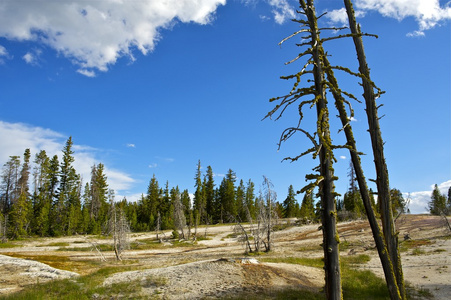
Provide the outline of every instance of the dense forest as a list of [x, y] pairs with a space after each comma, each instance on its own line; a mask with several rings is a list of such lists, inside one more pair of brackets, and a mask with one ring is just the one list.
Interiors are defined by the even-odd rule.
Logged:
[[[91, 178], [85, 184], [74, 167], [73, 139], [69, 137], [62, 151], [61, 161], [56, 155], [48, 158], [45, 149], [36, 154], [33, 161], [29, 148], [25, 150], [22, 159], [18, 156], [12, 156], [3, 166], [0, 184], [0, 234], [3, 239], [15, 239], [28, 236], [56, 236], [78, 234], [100, 234], [108, 232], [107, 226], [113, 206], [124, 215], [132, 231], [146, 231], [175, 229], [177, 215], [182, 211], [186, 226], [193, 228], [202, 224], [212, 224], [234, 222], [245, 222], [256, 219], [260, 205], [265, 205], [262, 193], [251, 179], [237, 182], [235, 171], [229, 169], [218, 186], [215, 182], [212, 166], [207, 166], [205, 174], [201, 172], [201, 161], [198, 162], [194, 178], [194, 193], [190, 194], [189, 190], [180, 190], [178, 186], [170, 187], [168, 181], [161, 185], [155, 175], [150, 180], [147, 192], [142, 194], [138, 201], [129, 201], [125, 199], [115, 199], [113, 190], [109, 189], [104, 167], [102, 163], [91, 166]], [[318, 221], [320, 217], [320, 203], [313, 193], [305, 193], [300, 205], [296, 198], [297, 193], [290, 184], [285, 200], [275, 203], [275, 211], [278, 217], [285, 218], [295, 217], [305, 223]], [[366, 217], [351, 163], [349, 170], [349, 187], [342, 199], [337, 199], [338, 216], [341, 220]], [[398, 189], [391, 189], [394, 215], [406, 212], [408, 203]], [[431, 213], [435, 212], [435, 206], [431, 206]], [[434, 195], [442, 201], [435, 190]], [[373, 204], [377, 211], [377, 206], [373, 199]]]
[[[108, 232], [107, 227], [113, 204], [114, 211], [118, 210], [124, 214], [132, 231], [141, 231], [175, 229], [175, 219], [181, 207], [187, 226], [192, 227], [202, 224], [226, 223], [232, 221], [244, 221], [255, 217], [259, 203], [263, 204], [261, 192], [256, 191], [255, 184], [249, 179], [246, 183], [241, 180], [237, 183], [235, 172], [229, 169], [218, 186], [214, 181], [214, 174], [210, 165], [206, 169], [206, 173], [202, 174], [200, 160], [195, 171], [194, 186], [195, 190], [191, 197], [188, 190], [180, 190], [178, 186], [170, 187], [168, 181], [161, 185], [155, 175], [150, 180], [147, 192], [142, 194], [138, 201], [129, 201], [125, 199], [114, 199], [114, 191], [109, 188], [103, 163], [96, 164], [91, 167], [91, 178], [85, 184], [74, 167], [73, 142], [71, 136], [63, 147], [61, 160], [57, 156], [49, 157], [44, 149], [36, 154], [33, 161], [29, 148], [25, 150], [22, 159], [18, 156], [12, 156], [3, 166], [0, 184], [0, 204], [1, 234], [3, 238], [15, 239], [27, 236], [56, 236], [78, 234], [99, 234]], [[302, 210], [295, 198], [294, 188], [290, 186], [289, 195], [283, 204], [276, 203], [276, 212], [281, 217], [300, 216]], [[304, 209], [306, 217], [310, 217], [309, 209]]]

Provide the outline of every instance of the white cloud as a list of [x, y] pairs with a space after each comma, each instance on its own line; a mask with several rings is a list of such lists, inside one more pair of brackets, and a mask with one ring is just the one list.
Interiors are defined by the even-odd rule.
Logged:
[[27, 64], [34, 65], [38, 65], [39, 56], [41, 55], [42, 51], [38, 49], [32, 51], [30, 51], [25, 54], [22, 58], [24, 59]]
[[[32, 155], [31, 161], [33, 161], [36, 154], [41, 150], [45, 150], [49, 157], [56, 155], [61, 159], [62, 155], [61, 151], [64, 147], [68, 137], [54, 131], [21, 123], [11, 123], [0, 121], [0, 139], [2, 142], [2, 147], [0, 147], [0, 168], [9, 160], [9, 156], [17, 155], [22, 157], [25, 149], [29, 148]], [[77, 171], [83, 177], [83, 182], [86, 182], [90, 179], [91, 167], [100, 162], [96, 155], [100, 150], [87, 146], [73, 144], [74, 156], [74, 166]], [[123, 191], [129, 189], [135, 181], [132, 177], [125, 173], [105, 165], [105, 173], [108, 178], [109, 187], [117, 191]]]
[[8, 54], [8, 53], [5, 47], [4, 47], [0, 45], [0, 56], [7, 56]]
[[4, 59], [3, 58], [9, 59], [10, 57], [8, 52], [6, 48], [1, 45], [0, 46], [0, 64], [3, 64], [4, 63]]
[[158, 165], [156, 163], [152, 163], [147, 167], [152, 168], [156, 168]]
[[340, 159], [344, 160], [348, 158], [345, 156], [340, 156]]
[[126, 146], [126, 147], [131, 148], [135, 148], [136, 146], [136, 145], [132, 143], [128, 143]]
[[296, 14], [295, 15], [295, 11], [287, 1], [288, 0], [269, 0], [268, 2], [273, 8], [272, 12], [274, 15], [275, 22], [279, 24], [283, 24], [286, 20], [295, 18]]
[[[443, 21], [451, 20], [451, 11], [450, 2], [441, 6], [438, 0], [356, 0], [354, 3], [356, 10], [357, 17], [362, 16], [368, 11], [376, 11], [386, 17], [394, 18], [400, 21], [408, 17], [414, 17], [419, 26], [420, 29], [407, 34], [409, 36], [424, 36], [424, 31], [439, 25]], [[344, 8], [332, 11], [326, 15], [334, 22], [342, 24], [347, 22]]]
[[77, 72], [85, 76], [93, 78], [94, 77], [96, 77], [96, 75], [95, 71], [91, 70], [84, 69], [80, 69], [78, 70], [77, 71]]
[[200, 24], [207, 24], [211, 22], [218, 6], [226, 4], [226, 0], [178, 0], [156, 1], [149, 0], [133, 1], [114, 0], [92, 1], [79, 0], [67, 1], [47, 1], [44, 6], [42, 1], [8, 1], [0, 1], [0, 36], [8, 39], [22, 41], [36, 41], [51, 47], [79, 66], [79, 73], [93, 77], [96, 71], [107, 71], [109, 66], [115, 64], [118, 58], [126, 56], [133, 60], [133, 50], [138, 49], [141, 53], [146, 54], [154, 49], [155, 44], [160, 37], [158, 31], [163, 28], [169, 28], [178, 20], [185, 23], [194, 22]]

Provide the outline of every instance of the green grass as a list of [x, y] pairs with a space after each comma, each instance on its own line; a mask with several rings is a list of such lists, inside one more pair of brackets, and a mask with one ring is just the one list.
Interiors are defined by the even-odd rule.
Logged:
[[258, 300], [265, 299], [288, 300], [297, 300], [301, 299], [306, 300], [325, 300], [325, 294], [306, 290], [302, 290], [290, 288], [285, 289], [281, 289], [264, 291], [259, 291], [258, 293], [252, 292], [244, 292], [231, 296], [220, 298], [223, 300]]
[[[341, 265], [343, 295], [344, 299], [388, 299], [389, 297], [387, 288], [384, 280], [376, 276], [375, 274], [368, 270], [358, 270], [352, 267], [354, 266], [368, 262], [371, 258], [367, 255], [357, 255], [353, 256], [348, 256], [340, 257]], [[313, 267], [322, 268], [324, 265], [323, 258], [286, 257], [287, 258], [266, 258], [260, 259], [260, 261], [280, 263], [287, 263], [298, 264]], [[318, 299], [314, 297], [322, 297], [323, 300], [325, 295], [315, 294], [310, 298], [286, 298], [289, 299]]]
[[19, 292], [6, 296], [0, 298], [1, 299], [47, 299], [51, 300], [56, 299], [72, 299], [76, 300], [93, 299], [149, 299], [148, 295], [141, 295], [142, 288], [155, 286], [156, 287], [162, 286], [167, 283], [165, 278], [153, 276], [149, 276], [142, 280], [138, 280], [114, 284], [110, 286], [102, 286], [102, 283], [106, 277], [114, 273], [132, 270], [136, 268], [124, 265], [109, 267], [105, 267], [89, 275], [83, 276], [73, 279], [57, 280], [45, 283], [37, 284], [27, 288]]
[[0, 243], [0, 248], [4, 249], [9, 248], [22, 247], [21, 245], [11, 242], [7, 242], [3, 243]]
[[[62, 247], [57, 250], [59, 251], [72, 251], [87, 252], [95, 250], [92, 246], [88, 246], [86, 247], [69, 247], [71, 248], [66, 247]], [[112, 251], [113, 249], [112, 245], [110, 244], [96, 244], [97, 248], [101, 251]]]
[[428, 239], [422, 239], [418, 240], [408, 240], [400, 242], [399, 247], [401, 252], [405, 252], [411, 249], [417, 248], [421, 246], [433, 244], [434, 242]]

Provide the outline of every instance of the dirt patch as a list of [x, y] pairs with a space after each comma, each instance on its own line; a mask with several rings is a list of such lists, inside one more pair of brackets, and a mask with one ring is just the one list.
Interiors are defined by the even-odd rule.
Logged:
[[[136, 280], [142, 281], [143, 291], [146, 295], [170, 299], [180, 299], [213, 298], [241, 292], [257, 293], [269, 289], [297, 288], [316, 291], [324, 286], [323, 269], [284, 263], [251, 263], [247, 260], [242, 260], [244, 247], [232, 234], [232, 225], [202, 227], [202, 234], [206, 239], [184, 245], [173, 245], [171, 241], [163, 244], [149, 246], [149, 242], [156, 239], [155, 232], [132, 234], [131, 241], [143, 246], [137, 250], [125, 250], [123, 263], [116, 264], [113, 251], [101, 251], [107, 262], [100, 260], [98, 253], [89, 249], [93, 243], [106, 246], [112, 241], [101, 237], [84, 237], [80, 236], [26, 240], [15, 243], [17, 247], [0, 250], [4, 255], [0, 256], [0, 293], [8, 293], [19, 290], [36, 283], [59, 278], [69, 278], [78, 274], [85, 275], [107, 266], [124, 267], [138, 271], [118, 272], [105, 279], [105, 285]], [[397, 224], [402, 250], [402, 257], [405, 280], [414, 287], [428, 289], [438, 299], [448, 299], [451, 292], [451, 244], [450, 233], [442, 218], [424, 215], [408, 215], [399, 217]], [[266, 258], [315, 258], [322, 257], [322, 234], [318, 223], [309, 225], [289, 227], [274, 233], [274, 250], [262, 257]], [[341, 241], [340, 248], [342, 256], [364, 254], [371, 256], [370, 262], [359, 267], [370, 270], [382, 278], [383, 274], [368, 222], [364, 220], [339, 223], [338, 228]], [[404, 236], [410, 239], [404, 243]]]
[[[241, 260], [229, 259], [221, 259], [217, 260], [196, 262], [175, 266], [114, 274], [105, 280], [104, 284], [106, 286], [123, 282], [154, 280], [164, 283], [159, 285], [152, 285], [146, 288], [146, 293], [150, 295], [158, 294], [162, 299], [198, 299], [204, 297], [220, 297], [241, 292], [258, 292], [271, 287], [275, 289], [288, 287], [301, 289], [318, 290], [323, 284], [322, 280], [324, 276], [321, 269], [287, 264], [253, 263], [245, 263]], [[309, 274], [308, 277], [300, 274]]]

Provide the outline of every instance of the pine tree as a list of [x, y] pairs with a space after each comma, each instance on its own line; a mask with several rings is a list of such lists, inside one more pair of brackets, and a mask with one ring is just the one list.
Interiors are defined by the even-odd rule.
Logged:
[[316, 219], [315, 212], [315, 208], [314, 201], [312, 193], [305, 193], [301, 204], [300, 213], [300, 217], [303, 221], [308, 223], [312, 222]]
[[432, 193], [430, 202], [428, 203], [428, 207], [431, 214], [436, 215], [449, 215], [449, 214], [446, 196], [441, 193], [439, 189], [437, 184], [435, 184], [434, 188]]
[[223, 188], [221, 200], [221, 205], [223, 209], [223, 221], [229, 221], [229, 216], [237, 216], [236, 194], [235, 185], [236, 180], [236, 176], [235, 172], [229, 169], [224, 179], [222, 184]]
[[407, 207], [406, 206], [406, 201], [403, 196], [401, 191], [398, 189], [392, 188], [390, 191], [390, 195], [392, 208], [392, 212], [395, 217], [395, 219], [400, 215], [406, 212]]
[[194, 209], [198, 212], [200, 219], [201, 223], [206, 221], [206, 202], [205, 191], [202, 180], [201, 165], [201, 163], [199, 159], [197, 166], [195, 177], [195, 183], [194, 204]]
[[215, 191], [214, 174], [212, 169], [211, 166], [207, 166], [207, 169], [206, 174], [204, 179], [205, 183], [204, 185], [206, 208], [206, 213], [211, 222], [212, 217], [215, 215]]
[[245, 198], [245, 192], [246, 188], [245, 188], [243, 180], [239, 180], [241, 181], [236, 189], [236, 196], [235, 198], [237, 215], [241, 221], [246, 220], [247, 214]]
[[91, 170], [91, 174], [89, 198], [88, 202], [90, 207], [89, 206], [90, 219], [89, 232], [96, 234], [101, 233], [102, 229], [102, 225], [106, 222], [109, 205], [108, 204], [108, 188], [107, 177], [104, 171], [104, 165], [101, 163], [92, 166]]
[[286, 198], [283, 203], [283, 217], [286, 218], [291, 218], [295, 216], [296, 201], [294, 189], [292, 185], [290, 185], [288, 189], [288, 194]]
[[20, 160], [19, 156], [10, 156], [10, 158], [4, 165], [2, 170], [0, 192], [1, 201], [0, 203], [2, 215], [6, 218], [11, 209], [12, 204], [17, 201], [19, 196], [17, 187], [18, 185], [19, 176]]
[[[245, 198], [245, 202], [247, 207], [247, 211], [249, 212], [249, 216], [247, 216], [247, 218], [254, 219], [256, 218], [256, 210], [255, 205], [256, 207], [255, 200], [255, 185], [250, 178], [248, 182], [247, 182]], [[252, 220], [247, 220], [250, 221]]]
[[[52, 211], [53, 216], [51, 225], [52, 234], [57, 236], [68, 233], [72, 233], [74, 220], [69, 219], [70, 215], [73, 217], [81, 215], [81, 211], [74, 212], [75, 208], [80, 200], [80, 192], [79, 194], [80, 186], [80, 180], [79, 175], [77, 175], [73, 164], [75, 160], [73, 155], [74, 153], [72, 149], [73, 144], [71, 136], [69, 137], [63, 150], [63, 157], [60, 166], [59, 179], [59, 183], [56, 200], [54, 203]], [[72, 214], [71, 211], [71, 206], [72, 208]]]
[[147, 225], [150, 230], [153, 230], [155, 227], [155, 222], [157, 215], [159, 212], [158, 210], [160, 206], [161, 196], [159, 184], [154, 174], [150, 181], [148, 188], [147, 195], [143, 203], [144, 209], [143, 213], [142, 220], [148, 222]]

